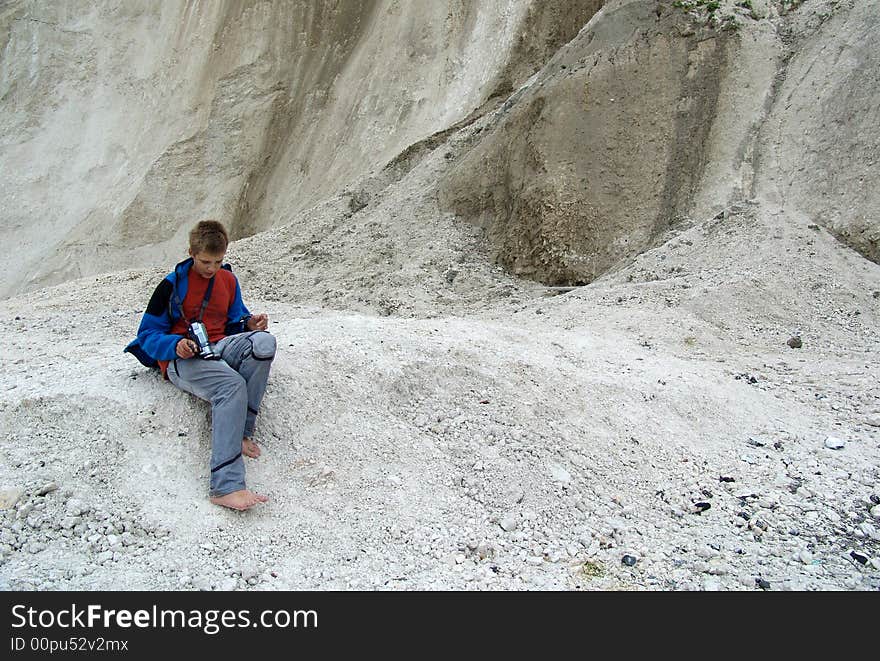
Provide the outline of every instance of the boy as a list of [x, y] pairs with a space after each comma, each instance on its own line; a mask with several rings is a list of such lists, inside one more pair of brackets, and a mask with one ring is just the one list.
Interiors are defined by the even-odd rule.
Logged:
[[[212, 503], [238, 510], [245, 510], [269, 499], [246, 489], [243, 455], [256, 459], [261, 451], [251, 438], [276, 348], [275, 338], [267, 332], [268, 315], [251, 315], [243, 303], [237, 279], [223, 262], [228, 243], [228, 235], [221, 222], [200, 221], [190, 233], [189, 259], [183, 261], [156, 287], [141, 321], [136, 339], [125, 348], [148, 367], [159, 367], [164, 377], [180, 389], [210, 402], [212, 406], [212, 441], [210, 499]], [[195, 335], [189, 332], [192, 322], [202, 322], [211, 345], [203, 352]]]

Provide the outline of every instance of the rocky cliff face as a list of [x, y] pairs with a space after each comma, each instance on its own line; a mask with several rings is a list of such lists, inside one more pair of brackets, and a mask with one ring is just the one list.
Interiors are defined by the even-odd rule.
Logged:
[[760, 198], [809, 218], [872, 260], [878, 257], [877, 178], [877, 58], [868, 38], [878, 21], [877, 4], [847, 0], [725, 2], [634, 0], [604, 2], [351, 2], [280, 0], [269, 2], [157, 3], [7, 3], [0, 15], [0, 134], [4, 255], [8, 270], [0, 296], [74, 276], [169, 259], [179, 253], [192, 220], [214, 216], [227, 222], [236, 238], [290, 223], [308, 222], [302, 212], [344, 191], [357, 198], [355, 184], [426, 138], [448, 133], [503, 105], [490, 125], [440, 177], [440, 208], [484, 230], [492, 258], [515, 274], [558, 285], [588, 282], [652, 246], [666, 230], [721, 211], [735, 201]]
[[293, 220], [298, 212], [337, 192], [354, 179], [380, 167], [412, 143], [456, 123], [491, 99], [516, 87], [586, 23], [602, 2], [552, 3], [518, 0], [503, 3], [374, 1], [330, 3], [313, 0], [278, 0], [270, 2], [7, 3], [0, 14], [0, 44], [3, 54], [0, 72], [0, 120], [4, 261], [9, 267], [0, 296], [82, 274], [149, 262], [179, 253], [187, 226], [200, 217], [219, 217], [240, 237]]
[[554, 284], [586, 283], [651, 247], [671, 227], [720, 212], [734, 202], [761, 198], [805, 215], [875, 262], [878, 248], [877, 193], [867, 182], [879, 176], [877, 132], [870, 129], [876, 119], [878, 62], [866, 36], [880, 16], [876, 3], [829, 3], [807, 15], [796, 14], [792, 3], [739, 3], [731, 13], [705, 11], [711, 3], [634, 1], [610, 2], [598, 17], [558, 53], [516, 100], [507, 114], [444, 181], [442, 192], [446, 207], [486, 229], [494, 258], [516, 273]]

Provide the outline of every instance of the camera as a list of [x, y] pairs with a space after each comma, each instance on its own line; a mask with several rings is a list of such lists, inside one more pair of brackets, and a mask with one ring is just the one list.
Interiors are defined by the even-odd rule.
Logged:
[[198, 321], [194, 321], [189, 324], [188, 333], [188, 337], [198, 345], [197, 357], [207, 360], [216, 360], [220, 358], [214, 351], [212, 346], [209, 340], [207, 331], [204, 323]]

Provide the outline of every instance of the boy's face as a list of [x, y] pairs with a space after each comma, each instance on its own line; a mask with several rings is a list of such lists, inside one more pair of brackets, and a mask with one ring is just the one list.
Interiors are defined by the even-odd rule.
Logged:
[[212, 277], [220, 269], [226, 253], [216, 253], [200, 252], [194, 253], [190, 250], [190, 254], [194, 261], [193, 268], [199, 276], [208, 279]]

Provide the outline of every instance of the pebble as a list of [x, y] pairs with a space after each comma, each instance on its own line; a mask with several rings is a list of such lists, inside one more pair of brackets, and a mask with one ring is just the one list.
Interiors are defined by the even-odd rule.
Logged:
[[837, 450], [841, 449], [845, 446], [845, 442], [841, 439], [834, 437], [830, 436], [825, 439], [824, 444], [826, 448]]
[[515, 517], [511, 514], [507, 514], [501, 519], [499, 523], [502, 529], [508, 532], [515, 530], [517, 526], [517, 522]]
[[70, 498], [66, 504], [66, 508], [68, 515], [73, 516], [78, 516], [88, 511], [88, 508], [79, 500], [74, 498]]
[[756, 585], [763, 590], [767, 590], [771, 589], [771, 584], [763, 578], [758, 577], [754, 580]]
[[798, 554], [798, 558], [803, 564], [808, 565], [812, 563], [813, 559], [813, 555], [807, 550], [803, 550]]
[[873, 415], [868, 417], [865, 421], [868, 425], [876, 427], [880, 427], [880, 415]]
[[76, 516], [69, 516], [64, 518], [63, 518], [60, 524], [62, 529], [71, 529], [73, 528], [82, 521], [80, 517]]
[[802, 338], [797, 335], [791, 337], [787, 340], [787, 344], [790, 348], [797, 349], [801, 349], [803, 345]]
[[218, 587], [219, 590], [224, 591], [234, 591], [238, 585], [237, 579], [230, 577], [223, 580]]
[[554, 480], [567, 484], [571, 482], [571, 474], [566, 469], [559, 465], [554, 463], [549, 463], [549, 470]]
[[851, 558], [860, 564], [864, 565], [868, 562], [869, 558], [864, 554], [855, 550], [851, 550], [849, 554]]
[[476, 550], [478, 555], [481, 559], [485, 559], [494, 557], [495, 553], [495, 548], [491, 545], [486, 543], [482, 543], [477, 546]]
[[97, 562], [101, 564], [108, 561], [113, 558], [113, 554], [110, 550], [101, 552], [97, 556]]
[[880, 520], [880, 505], [874, 505], [869, 511], [871, 516], [875, 519]]
[[622, 557], [621, 562], [625, 565], [631, 567], [635, 565], [638, 561], [638, 558], [633, 555], [627, 554]]
[[205, 577], [197, 577], [193, 582], [194, 588], [200, 591], [209, 591], [213, 590], [213, 583], [209, 578]]
[[37, 490], [36, 495], [39, 496], [44, 496], [59, 489], [59, 486], [55, 482], [51, 482], [42, 486]]
[[9, 489], [0, 490], [0, 510], [9, 509], [15, 505], [23, 492], [22, 489], [11, 488]]

